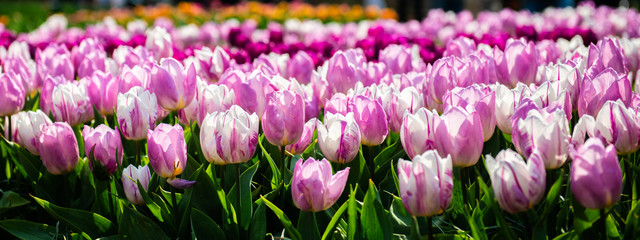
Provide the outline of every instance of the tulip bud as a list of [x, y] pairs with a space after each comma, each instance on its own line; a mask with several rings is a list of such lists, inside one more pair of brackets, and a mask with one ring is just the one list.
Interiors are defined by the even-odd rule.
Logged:
[[588, 133], [590, 137], [595, 137], [599, 138], [606, 144], [614, 144], [619, 155], [626, 155], [634, 152], [639, 148], [640, 130], [640, 125], [634, 110], [625, 106], [619, 98], [617, 101], [607, 101], [600, 110], [595, 119], [589, 115], [583, 115], [574, 128], [572, 140], [573, 142], [581, 145], [584, 140], [584, 134]]
[[189, 105], [194, 98], [196, 91], [196, 73], [194, 65], [192, 63], [187, 69], [179, 62], [172, 58], [162, 59], [159, 66], [154, 66], [151, 71], [150, 76], [150, 88], [156, 95], [158, 99], [158, 104], [167, 110], [172, 111], [181, 109]]
[[48, 172], [54, 175], [63, 175], [73, 171], [77, 164], [79, 159], [79, 153], [78, 144], [73, 130], [69, 124], [64, 122], [57, 122], [43, 127], [41, 135], [39, 137], [39, 150], [42, 161]]
[[419, 92], [416, 88], [412, 87], [408, 87], [399, 92], [393, 92], [389, 106], [388, 117], [390, 120], [390, 130], [393, 132], [399, 132], [401, 128], [402, 122], [405, 112], [410, 113], [414, 113], [418, 109], [425, 106], [423, 101], [423, 97], [421, 97]]
[[350, 112], [353, 112], [355, 120], [359, 127], [362, 139], [362, 144], [368, 146], [373, 146], [380, 145], [386, 138], [389, 131], [387, 116], [380, 102], [373, 100], [368, 97], [359, 94], [358, 96], [354, 97], [349, 105]]
[[286, 146], [286, 150], [293, 155], [295, 155], [302, 154], [309, 146], [312, 142], [313, 140], [313, 136], [316, 129], [317, 121], [319, 121], [315, 118], [312, 118], [304, 124], [304, 129], [300, 138], [295, 144], [288, 145]]
[[533, 42], [527, 42], [523, 39], [518, 40], [514, 39], [509, 39], [504, 50], [503, 54], [498, 54], [494, 55], [498, 69], [499, 82], [507, 86], [515, 87], [518, 82], [520, 82], [528, 85], [534, 82], [538, 67], [537, 52]]
[[51, 44], [42, 50], [38, 48], [36, 51], [35, 58], [37, 73], [37, 78], [39, 82], [43, 82], [49, 76], [54, 77], [61, 76], [65, 79], [74, 79], [75, 72], [73, 64], [71, 59], [71, 55], [68, 49], [64, 45], [58, 44]]
[[405, 114], [400, 133], [400, 139], [403, 147], [410, 158], [412, 158], [425, 152], [432, 149], [435, 149], [435, 119], [439, 117], [438, 113], [434, 110], [429, 111], [425, 108], [421, 108], [412, 114]]
[[319, 212], [328, 209], [336, 202], [343, 192], [349, 173], [350, 167], [332, 174], [331, 164], [326, 159], [316, 160], [312, 158], [308, 158], [303, 164], [303, 159], [299, 159], [296, 163], [292, 179], [291, 188], [293, 201], [296, 206], [303, 211]]
[[416, 46], [411, 48], [400, 45], [393, 44], [388, 46], [380, 52], [379, 57], [379, 61], [385, 63], [385, 64], [393, 74], [399, 74], [411, 72], [413, 71], [418, 72], [423, 71], [426, 67], [425, 63], [421, 60], [419, 53], [419, 48]]
[[339, 114], [346, 115], [348, 111], [348, 109], [350, 98], [344, 94], [342, 93], [336, 93], [330, 99], [325, 102], [324, 113], [326, 115], [330, 113], [333, 114]]
[[495, 111], [497, 127], [505, 134], [512, 134], [512, 117], [517, 107], [524, 98], [528, 97], [531, 93], [528, 87], [523, 84], [518, 84], [516, 88], [512, 89], [508, 89], [505, 85], [497, 84], [495, 91], [496, 96], [495, 103]]
[[174, 178], [182, 172], [186, 166], [187, 160], [186, 144], [182, 127], [179, 125], [172, 126], [167, 124], [162, 123], [153, 130], [148, 130], [147, 137], [148, 142], [147, 145], [149, 161], [155, 172], [160, 176], [164, 178]]
[[3, 102], [0, 105], [0, 116], [9, 116], [20, 111], [24, 107], [26, 94], [23, 85], [22, 87], [21, 76], [11, 73], [5, 73], [0, 75], [0, 102]]
[[483, 131], [483, 138], [486, 143], [493, 135], [496, 126], [495, 107], [495, 92], [487, 88], [476, 85], [474, 85], [464, 88], [457, 87], [447, 93], [444, 98], [444, 104], [443, 106], [445, 111], [454, 106], [460, 107], [469, 111], [473, 111], [477, 112], [481, 119]]
[[146, 39], [145, 46], [150, 52], [154, 53], [155, 59], [159, 60], [163, 58], [168, 58], [173, 56], [173, 44], [171, 36], [164, 27], [154, 27], [146, 32]]
[[87, 88], [89, 97], [93, 105], [98, 111], [102, 116], [112, 115], [117, 105], [117, 99], [119, 87], [119, 81], [110, 74], [99, 71], [92, 74], [88, 79], [88, 84]]
[[597, 138], [591, 138], [584, 144], [570, 153], [573, 160], [571, 168], [571, 188], [575, 197], [584, 207], [592, 209], [599, 209], [608, 207], [616, 204], [620, 197], [622, 190], [622, 174], [620, 164], [613, 145], [606, 146]]
[[529, 210], [543, 198], [546, 186], [546, 175], [544, 163], [537, 151], [533, 152], [526, 163], [522, 157], [516, 152], [510, 149], [506, 149], [499, 152], [495, 159], [487, 154], [485, 158], [487, 171], [489, 173], [495, 195], [502, 209], [512, 214]]
[[304, 127], [304, 113], [305, 107], [304, 102], [301, 96], [293, 91], [281, 90], [270, 94], [268, 98], [269, 99], [264, 111], [262, 118], [262, 126], [265, 137], [272, 145], [279, 146], [286, 146], [297, 142], [302, 134]]
[[512, 140], [516, 150], [526, 158], [528, 158], [534, 150], [538, 150], [544, 162], [546, 169], [555, 169], [561, 167], [567, 159], [570, 136], [568, 121], [563, 111], [559, 109], [557, 109], [550, 114], [543, 110], [530, 110], [527, 114], [526, 118], [519, 120], [514, 126]]
[[123, 153], [123, 148], [119, 132], [114, 130], [103, 124], [94, 129], [85, 125], [82, 133], [84, 141], [84, 149], [86, 154], [89, 155], [93, 149], [93, 158], [101, 163], [109, 175], [116, 171], [117, 165], [122, 163]]
[[250, 160], [254, 153], [257, 146], [259, 135], [259, 119], [255, 113], [250, 115], [239, 106], [235, 105], [225, 112], [216, 112], [207, 114], [203, 121], [200, 132], [200, 141], [202, 148], [203, 154], [206, 160], [217, 165], [222, 165], [245, 162]]
[[335, 115], [330, 113], [325, 116], [325, 124], [318, 123], [317, 127], [318, 135], [318, 144], [324, 156], [331, 162], [343, 163], [347, 163], [353, 160], [359, 151], [361, 139], [361, 136], [359, 128], [353, 116], [353, 113], [349, 113], [345, 116], [338, 114]]
[[580, 116], [587, 114], [593, 116], [595, 116], [606, 101], [615, 101], [619, 98], [626, 105], [630, 103], [632, 97], [631, 84], [629, 80], [625, 74], [620, 74], [610, 68], [607, 68], [594, 77], [586, 76], [583, 80], [578, 101], [578, 112]]
[[323, 74], [329, 84], [329, 86], [334, 93], [340, 92], [341, 93], [346, 93], [349, 89], [354, 87], [356, 83], [364, 80], [365, 76], [364, 68], [366, 63], [365, 57], [361, 49], [351, 49], [346, 51], [337, 51], [325, 64]]
[[135, 86], [139, 86], [146, 89], [149, 85], [150, 71], [149, 69], [137, 65], [132, 68], [125, 65], [122, 69], [119, 77], [118, 92], [120, 93], [124, 93], [128, 91]]
[[452, 163], [451, 156], [442, 157], [434, 150], [433, 149], [416, 156], [410, 161], [400, 159], [398, 163], [398, 180], [400, 196], [406, 210], [413, 216], [431, 216], [440, 214], [448, 208], [452, 200], [453, 183], [452, 170]]
[[67, 82], [58, 85], [52, 89], [52, 115], [56, 121], [63, 121], [68, 123], [72, 126], [75, 126], [84, 123], [93, 119], [94, 115], [93, 109], [87, 93], [86, 85], [81, 82]]
[[155, 122], [158, 116], [157, 113], [156, 95], [137, 86], [132, 88], [127, 92], [118, 94], [117, 117], [121, 132], [126, 139], [135, 141], [144, 139], [146, 136], [147, 130], [155, 128]]
[[134, 165], [130, 165], [124, 169], [122, 173], [122, 177], [123, 189], [128, 200], [133, 204], [139, 205], [145, 203], [142, 197], [139, 189], [137, 183], [139, 181], [145, 191], [147, 191], [151, 176], [149, 169], [147, 165], [138, 167], [132, 166]]
[[41, 134], [43, 127], [47, 126], [52, 124], [52, 122], [45, 113], [40, 110], [36, 110], [35, 112], [31, 111], [27, 112], [20, 112], [12, 117], [12, 121], [15, 121], [13, 126], [15, 129], [15, 142], [27, 149], [30, 152], [35, 155], [39, 155], [39, 138]]
[[453, 166], [460, 167], [465, 167], [475, 165], [479, 159], [482, 152], [483, 144], [483, 133], [481, 120], [477, 112], [470, 112], [458, 107], [452, 107], [440, 117], [435, 120], [435, 144], [436, 148], [441, 155], [450, 154], [453, 162]]
[[304, 51], [298, 51], [294, 56], [294, 57], [290, 59], [286, 67], [287, 71], [287, 76], [295, 79], [299, 82], [303, 84], [308, 84], [311, 80], [311, 78], [315, 69], [315, 65], [312, 58]]
[[234, 104], [235, 98], [235, 93], [224, 85], [218, 85], [212, 84], [207, 86], [202, 90], [198, 105], [198, 122], [201, 126], [203, 118], [209, 113], [218, 112], [222, 112], [227, 110], [231, 108]]
[[15, 57], [8, 57], [3, 60], [3, 66], [6, 73], [12, 72], [16, 75], [20, 75], [21, 83], [25, 91], [26, 96], [34, 97], [38, 91], [41, 86], [41, 82], [37, 81], [36, 76], [36, 65], [34, 61], [29, 58]]

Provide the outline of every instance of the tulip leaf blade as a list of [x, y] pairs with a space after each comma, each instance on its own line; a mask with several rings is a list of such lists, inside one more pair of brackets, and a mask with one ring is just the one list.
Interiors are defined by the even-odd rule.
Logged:
[[318, 228], [318, 224], [316, 218], [315, 213], [311, 212], [304, 211], [300, 211], [300, 214], [298, 220], [297, 228], [305, 237], [305, 239], [314, 240], [320, 240], [321, 238], [320, 233]]
[[0, 200], [0, 214], [2, 214], [7, 211], [11, 209], [29, 204], [29, 201], [25, 199], [17, 193], [12, 191], [5, 191], [2, 196]]
[[120, 216], [118, 230], [118, 234], [121, 239], [144, 239], [152, 235], [154, 239], [169, 239], [165, 232], [150, 219], [138, 212], [130, 208], [125, 206], [123, 209], [123, 214]]
[[348, 202], [344, 202], [341, 206], [335, 213], [331, 219], [323, 234], [321, 239], [324, 240], [328, 239], [331, 234], [331, 233], [335, 228], [345, 211], [347, 210], [348, 206]]
[[[162, 209], [157, 203], [152, 200], [147, 191], [146, 192], [138, 179], [136, 182], [140, 193], [146, 205], [152, 214], [153, 215], [161, 222], [162, 222], [166, 221], [163, 219]], [[123, 176], [124, 178], [124, 173]]]
[[262, 196], [261, 197], [262, 201], [266, 204], [267, 207], [269, 207], [282, 223], [287, 231], [290, 237], [295, 240], [302, 240], [302, 238], [300, 234], [297, 230], [284, 212], [275, 205], [268, 200]]
[[[479, 206], [473, 209], [472, 215], [467, 219], [469, 219], [469, 223], [472, 233], [474, 239], [487, 240], [488, 238], [484, 225], [483, 220], [483, 213]], [[468, 206], [464, 206], [465, 210], [468, 209]]]
[[[240, 182], [235, 184], [234, 185], [229, 192], [228, 196], [228, 200], [234, 204], [234, 208], [240, 216], [240, 226], [247, 230], [248, 230], [249, 225], [253, 210], [252, 207], [251, 184], [253, 177], [257, 171], [260, 162], [257, 162], [245, 170], [240, 176]], [[241, 184], [241, 191], [242, 192], [238, 193], [238, 184]], [[240, 194], [240, 203], [237, 202], [237, 195]], [[236, 163], [236, 165], [232, 167], [239, 167]]]
[[92, 238], [96, 238], [102, 236], [107, 236], [113, 229], [114, 225], [110, 220], [98, 214], [82, 210], [60, 207], [53, 204], [45, 200], [32, 196], [38, 204], [42, 207], [51, 215], [55, 218], [67, 224], [72, 228], [79, 232], [84, 232]]
[[227, 239], [224, 232], [217, 223], [204, 213], [199, 210], [197, 208], [192, 209], [190, 218], [192, 230], [198, 239]]
[[[204, 171], [197, 171], [194, 178], [197, 183], [192, 187], [193, 191], [193, 207], [199, 209], [209, 216], [214, 216], [215, 220], [222, 221], [221, 213], [221, 209], [226, 211], [226, 206], [223, 206], [216, 192], [217, 187], [211, 177]], [[202, 165], [205, 166], [206, 164]]]
[[3, 229], [18, 238], [23, 239], [36, 239], [49, 240], [57, 236], [55, 227], [45, 224], [37, 223], [29, 221], [16, 219], [11, 219], [7, 220], [0, 221], [0, 228]]
[[397, 140], [391, 145], [383, 149], [380, 153], [375, 156], [374, 161], [375, 166], [373, 175], [377, 178], [381, 178], [385, 176], [387, 168], [387, 163], [394, 160], [397, 154], [399, 146], [401, 146], [401, 141]]
[[256, 209], [252, 216], [249, 231], [249, 236], [250, 240], [264, 240], [267, 233], [267, 223], [265, 205], [264, 203], [260, 202], [256, 208]]
[[377, 190], [371, 179], [369, 182], [369, 188], [367, 191], [363, 202], [361, 222], [363, 230], [363, 236], [367, 239], [391, 239], [393, 235], [392, 229], [391, 228], [392, 224], [388, 214], [382, 205], [378, 196]]
[[354, 240], [356, 237], [358, 223], [357, 225], [357, 207], [355, 197], [357, 191], [358, 185], [356, 184], [355, 188], [350, 189], [350, 192], [348, 202], [348, 226], [347, 224], [348, 230], [347, 235], [349, 240]]
[[269, 165], [272, 172], [271, 185], [272, 189], [278, 188], [277, 187], [280, 182], [280, 171], [269, 153], [265, 148], [262, 143], [264, 140], [264, 135], [261, 135], [260, 139], [258, 142], [258, 144], [264, 156], [267, 160]]
[[640, 238], [640, 200], [639, 200], [632, 204], [632, 207], [628, 214], [626, 220], [625, 224], [626, 222], [624, 233], [624, 239], [636, 239]]

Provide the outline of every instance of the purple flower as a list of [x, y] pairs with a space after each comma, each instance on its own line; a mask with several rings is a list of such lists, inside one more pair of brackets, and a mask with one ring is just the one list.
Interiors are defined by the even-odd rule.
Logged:
[[331, 164], [326, 159], [316, 160], [312, 158], [308, 158], [303, 164], [303, 159], [299, 159], [296, 163], [292, 179], [291, 188], [293, 201], [296, 206], [303, 211], [319, 212], [328, 209], [338, 200], [344, 189], [349, 173], [349, 167], [332, 174]]

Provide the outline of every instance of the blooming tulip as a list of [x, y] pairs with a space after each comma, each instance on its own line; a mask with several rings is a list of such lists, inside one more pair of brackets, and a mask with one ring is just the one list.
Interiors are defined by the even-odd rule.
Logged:
[[406, 210], [413, 216], [431, 216], [440, 214], [449, 207], [452, 199], [453, 184], [452, 171], [452, 161], [450, 156], [442, 157], [434, 150], [433, 149], [416, 156], [410, 161], [400, 159], [398, 163], [398, 180], [400, 196]]
[[67, 82], [57, 85], [52, 92], [52, 115], [56, 121], [64, 121], [68, 123], [72, 126], [75, 126], [91, 120], [94, 118], [94, 114], [92, 106], [88, 96], [86, 87], [80, 82]]
[[52, 122], [45, 113], [40, 110], [36, 110], [35, 112], [31, 111], [27, 112], [20, 112], [12, 117], [12, 120], [15, 121], [14, 127], [16, 132], [15, 137], [15, 142], [22, 146], [30, 152], [35, 155], [39, 155], [39, 138], [44, 127], [52, 124]]
[[402, 124], [402, 120], [404, 116], [405, 112], [414, 113], [418, 109], [424, 106], [423, 97], [421, 97], [419, 92], [416, 88], [412, 87], [408, 87], [399, 92], [395, 91], [393, 92], [391, 97], [391, 101], [389, 105], [388, 117], [390, 120], [390, 130], [394, 132], [399, 132]]
[[354, 118], [359, 127], [362, 139], [362, 144], [368, 146], [375, 146], [381, 144], [386, 138], [389, 131], [387, 116], [380, 102], [373, 100], [368, 97], [361, 95], [359, 95], [353, 98], [349, 106], [350, 110], [354, 114]]
[[535, 79], [538, 66], [537, 53], [533, 42], [527, 42], [523, 39], [517, 40], [509, 39], [503, 53], [498, 50], [494, 54], [498, 68], [499, 82], [510, 87], [515, 87], [518, 82], [526, 84], [531, 84]]
[[512, 214], [526, 211], [531, 208], [541, 200], [545, 191], [546, 174], [544, 164], [538, 152], [532, 153], [527, 162], [516, 152], [510, 149], [506, 149], [499, 152], [495, 159], [489, 155], [485, 155], [486, 167], [490, 177], [495, 195], [502, 209]]
[[264, 111], [262, 118], [262, 126], [265, 137], [270, 143], [276, 146], [286, 146], [297, 142], [302, 134], [304, 127], [304, 114], [305, 106], [302, 97], [293, 91], [283, 90], [274, 92], [269, 95], [269, 99]]
[[600, 138], [606, 144], [614, 144], [619, 155], [625, 155], [635, 152], [639, 148], [640, 130], [640, 125], [634, 110], [625, 106], [619, 98], [617, 101], [607, 101], [600, 110], [595, 119], [589, 115], [584, 115], [575, 126], [572, 139], [576, 144], [583, 144], [585, 131], [590, 136]]
[[300, 138], [296, 143], [289, 145], [286, 146], [286, 150], [293, 155], [302, 154], [309, 146], [312, 142], [314, 133], [316, 129], [317, 121], [319, 121], [315, 118], [312, 118], [304, 124], [304, 129]]
[[295, 79], [299, 82], [303, 84], [308, 84], [311, 80], [315, 66], [312, 58], [304, 51], [298, 51], [289, 61], [286, 68], [287, 76]]
[[130, 165], [124, 169], [122, 173], [122, 177], [123, 189], [126, 197], [131, 203], [139, 205], [145, 203], [139, 190], [137, 182], [139, 181], [144, 190], [147, 191], [151, 176], [149, 169], [147, 165], [137, 167]]
[[49, 125], [43, 126], [41, 134], [39, 137], [39, 151], [42, 161], [48, 172], [54, 175], [63, 175], [72, 171], [77, 165], [79, 158], [79, 153], [78, 144], [73, 130], [69, 124], [64, 122], [57, 122]]
[[295, 166], [291, 184], [292, 198], [295, 205], [303, 211], [319, 212], [328, 209], [336, 202], [343, 192], [349, 173], [350, 167], [332, 174], [331, 164], [326, 159], [316, 160], [312, 158], [308, 158], [304, 163], [302, 158], [297, 161]]
[[196, 73], [194, 65], [192, 63], [187, 69], [179, 62], [172, 58], [166, 58], [161, 61], [159, 66], [155, 66], [151, 69], [150, 76], [150, 89], [156, 94], [158, 103], [162, 107], [167, 110], [173, 111], [181, 109], [189, 105], [194, 98], [196, 91]]
[[163, 58], [173, 57], [173, 44], [171, 36], [164, 27], [154, 27], [146, 32], [147, 37], [146, 39], [145, 46], [148, 50], [154, 54], [156, 60], [161, 60], [159, 59]]
[[21, 76], [11, 73], [5, 73], [0, 75], [0, 102], [3, 102], [0, 105], [0, 116], [9, 116], [20, 111], [23, 107], [25, 103], [25, 91], [21, 81]]
[[92, 74], [88, 79], [89, 82], [87, 87], [87, 91], [92, 104], [98, 111], [102, 116], [112, 115], [117, 105], [117, 99], [119, 87], [119, 81], [110, 74], [98, 71]]
[[425, 108], [420, 108], [414, 114], [409, 113], [404, 116], [400, 134], [400, 139], [403, 147], [408, 156], [412, 158], [425, 152], [432, 149], [435, 149], [435, 119], [440, 115], [434, 110], [429, 111]]
[[249, 114], [240, 107], [235, 105], [225, 112], [216, 112], [207, 114], [203, 121], [200, 132], [200, 140], [204, 157], [208, 161], [217, 165], [222, 165], [245, 162], [250, 160], [254, 153], [258, 142], [259, 119], [255, 113]]
[[460, 167], [465, 167], [475, 165], [479, 159], [482, 152], [483, 142], [483, 135], [482, 124], [478, 112], [470, 112], [458, 107], [452, 107], [435, 121], [435, 144], [436, 148], [441, 155], [450, 154], [453, 162], [453, 166]]
[[474, 85], [464, 88], [457, 87], [447, 93], [444, 98], [444, 111], [453, 106], [461, 107], [470, 111], [477, 111], [482, 123], [484, 142], [488, 141], [492, 136], [494, 132], [496, 124], [495, 109], [495, 92], [491, 91], [489, 88], [476, 85]]
[[346, 93], [349, 89], [354, 87], [356, 83], [365, 80], [365, 74], [364, 69], [366, 62], [365, 57], [361, 49], [352, 49], [345, 51], [337, 51], [325, 64], [322, 75], [324, 76], [329, 84], [329, 86], [334, 93], [340, 92], [341, 93]]
[[379, 61], [384, 63], [389, 69], [392, 73], [396, 74], [407, 73], [413, 71], [418, 72], [423, 71], [427, 67], [420, 57], [419, 53], [419, 49], [417, 46], [409, 48], [401, 45], [392, 44], [388, 46], [380, 52]]
[[200, 50], [194, 50], [195, 56], [198, 60], [202, 68], [202, 72], [207, 76], [207, 80], [214, 82], [218, 81], [223, 73], [230, 67], [230, 57], [225, 50], [218, 46], [212, 51], [209, 47], [204, 47]]
[[323, 155], [331, 162], [343, 163], [347, 163], [353, 160], [356, 156], [360, 148], [361, 136], [359, 128], [353, 116], [353, 113], [349, 112], [344, 116], [341, 114], [332, 114], [330, 113], [325, 116], [325, 123], [317, 125], [318, 137], [318, 144]]
[[121, 132], [126, 139], [133, 140], [143, 140], [146, 136], [147, 130], [155, 128], [155, 122], [158, 117], [156, 99], [156, 95], [138, 86], [132, 88], [127, 92], [118, 94], [118, 104], [116, 113]]
[[342, 93], [336, 93], [330, 99], [325, 102], [324, 113], [326, 115], [330, 113], [333, 114], [339, 114], [346, 115], [348, 111], [348, 109], [350, 98], [344, 94]]
[[495, 111], [497, 127], [505, 134], [512, 134], [512, 117], [517, 107], [524, 98], [528, 97], [531, 93], [528, 87], [523, 84], [519, 83], [515, 89], [509, 89], [505, 86], [500, 84], [496, 85], [495, 93], [496, 97], [495, 102]]
[[210, 84], [205, 87], [202, 91], [197, 104], [199, 103], [197, 117], [198, 115], [198, 122], [201, 126], [203, 118], [209, 113], [226, 111], [234, 105], [235, 97], [234, 91], [229, 89], [226, 85], [220, 85]]
[[571, 169], [570, 184], [575, 198], [586, 208], [595, 209], [605, 208], [614, 205], [619, 200], [622, 190], [622, 174], [620, 164], [613, 145], [605, 146], [602, 141], [597, 138], [591, 138], [584, 144], [570, 153], [573, 160]]
[[561, 109], [557, 109], [549, 114], [543, 110], [530, 110], [527, 114], [526, 118], [518, 120], [514, 125], [512, 137], [513, 144], [519, 153], [528, 158], [534, 150], [538, 150], [543, 161], [546, 169], [554, 169], [562, 166], [568, 157], [568, 151], [570, 135], [568, 121], [564, 113]]
[[84, 149], [87, 156], [93, 151], [93, 158], [101, 163], [108, 174], [112, 174], [116, 169], [118, 164], [121, 164], [123, 153], [123, 148], [119, 132], [114, 130], [103, 124], [102, 124], [94, 129], [85, 125], [82, 133], [84, 140]]
[[186, 166], [187, 160], [186, 144], [182, 127], [179, 125], [172, 126], [167, 124], [162, 123], [153, 130], [148, 130], [147, 137], [148, 142], [147, 146], [148, 150], [149, 161], [154, 170], [160, 177], [167, 178], [174, 178], [182, 172]]
[[615, 101], [619, 98], [626, 105], [630, 103], [632, 95], [631, 87], [631, 83], [625, 74], [620, 74], [610, 68], [607, 68], [594, 77], [585, 76], [583, 81], [578, 100], [578, 112], [580, 116], [587, 114], [593, 116], [595, 116], [605, 102], [610, 100]]

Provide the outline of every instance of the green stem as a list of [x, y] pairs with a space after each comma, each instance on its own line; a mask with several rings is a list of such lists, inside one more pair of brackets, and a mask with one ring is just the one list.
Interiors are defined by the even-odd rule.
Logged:
[[525, 226], [525, 232], [527, 237], [524, 239], [531, 239], [532, 233], [532, 227], [531, 222], [530, 220], [527, 212], [523, 212], [519, 214], [522, 220], [523, 219]]
[[434, 239], [434, 235], [432, 226], [433, 224], [433, 220], [431, 216], [427, 217], [426, 216], [427, 222], [427, 228], [428, 240], [432, 240]]
[[[238, 187], [237, 190], [237, 212], [241, 212], [240, 208], [241, 204], [240, 205], [241, 199], [242, 185], [240, 179], [239, 163], [236, 163], [235, 166], [236, 174], [236, 178], [237, 182], [236, 183]], [[237, 214], [238, 222], [241, 223], [241, 219], [240, 219], [242, 214]]]
[[135, 161], [136, 166], [140, 166], [141, 164], [141, 158], [140, 145], [140, 141], [138, 140], [139, 141], [135, 141], [136, 154], [136, 158], [135, 160], [136, 162]]
[[8, 141], [11, 142], [12, 140], [12, 135], [13, 131], [12, 130], [12, 126], [11, 115], [7, 116], [8, 118], [8, 129], [4, 130], [8, 132]]
[[287, 166], [285, 164], [287, 158], [286, 154], [286, 150], [285, 146], [281, 146], [281, 157], [282, 155], [281, 164], [282, 162], [281, 169], [281, 178], [283, 182], [283, 184], [286, 184], [285, 177], [285, 171], [287, 168]]
[[608, 213], [606, 213], [606, 209], [603, 208], [599, 210], [600, 212], [600, 218], [599, 222], [600, 226], [601, 239], [606, 240], [607, 238], [608, 240], [606, 230], [607, 232], [606, 225], [606, 220]]
[[368, 153], [368, 157], [366, 160], [368, 161], [366, 161], [369, 168], [370, 176], [370, 177], [372, 180], [375, 172], [375, 164], [374, 160], [375, 156], [373, 154], [373, 147], [369, 146], [366, 146]]
[[467, 191], [468, 191], [467, 185], [468, 179], [468, 173], [466, 168], [461, 168], [460, 170], [461, 180], [460, 178], [462, 190], [463, 196], [463, 203], [466, 207], [466, 205], [468, 202], [468, 195]]
[[173, 209], [174, 217], [175, 222], [181, 222], [179, 221], [178, 220], [178, 210], [176, 194], [176, 188], [172, 186], [170, 186], [172, 202], [173, 206], [172, 205]]

